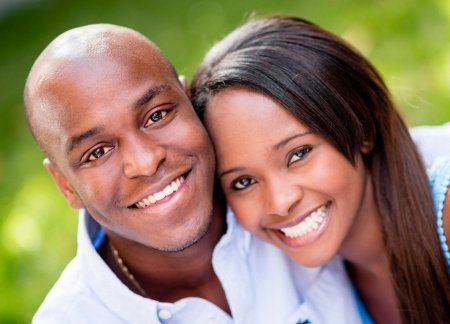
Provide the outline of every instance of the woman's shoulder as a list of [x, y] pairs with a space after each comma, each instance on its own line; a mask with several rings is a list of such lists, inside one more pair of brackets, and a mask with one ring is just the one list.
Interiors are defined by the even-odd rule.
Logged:
[[[428, 175], [432, 193], [435, 209], [436, 214], [442, 213], [444, 209], [444, 203], [448, 207], [449, 202], [448, 198], [449, 194], [450, 178], [450, 156], [441, 157], [436, 159], [428, 171]], [[449, 208], [445, 208], [446, 212], [449, 212]]]
[[450, 183], [450, 157], [444, 157], [436, 160], [428, 172], [431, 186], [435, 209], [437, 229], [442, 250], [449, 265], [450, 265], [450, 253], [449, 248], [450, 228], [450, 189], [449, 191]]
[[428, 171], [428, 175], [432, 191], [433, 198], [437, 198], [434, 196], [440, 196], [441, 198], [445, 198], [448, 188], [450, 184], [450, 156], [441, 157], [436, 159]]

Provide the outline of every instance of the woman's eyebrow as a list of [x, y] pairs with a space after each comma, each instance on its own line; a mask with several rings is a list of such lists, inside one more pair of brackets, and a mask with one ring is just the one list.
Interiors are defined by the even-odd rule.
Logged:
[[287, 144], [291, 141], [297, 138], [310, 134], [312, 134], [312, 131], [306, 131], [308, 132], [299, 133], [295, 134], [284, 139], [279, 142], [272, 147], [273, 152], [274, 151], [278, 150], [283, 146]]
[[[314, 133], [311, 131], [306, 131], [308, 132], [299, 133], [295, 134], [284, 139], [279, 142], [272, 147], [272, 150], [276, 151], [277, 150], [278, 150], [283, 146], [287, 144], [291, 141], [297, 138], [308, 135]], [[230, 173], [243, 171], [246, 168], [242, 167], [233, 167], [235, 168], [227, 169], [219, 173], [218, 176], [220, 178]]]
[[230, 173], [243, 171], [245, 169], [242, 167], [234, 167], [236, 168], [232, 168], [224, 171], [218, 174], [219, 178], [220, 178]]

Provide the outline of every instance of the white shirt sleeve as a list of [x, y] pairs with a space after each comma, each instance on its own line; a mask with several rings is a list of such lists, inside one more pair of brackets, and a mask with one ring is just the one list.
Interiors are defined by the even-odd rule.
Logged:
[[446, 122], [448, 123], [442, 125], [436, 126], [420, 126], [411, 128], [410, 131], [414, 141], [415, 141], [428, 169], [437, 157], [446, 156], [450, 156], [450, 122]]

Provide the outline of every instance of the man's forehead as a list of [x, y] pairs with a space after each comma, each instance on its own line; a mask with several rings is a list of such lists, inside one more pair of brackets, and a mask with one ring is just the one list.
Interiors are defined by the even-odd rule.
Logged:
[[103, 24], [99, 24], [76, 28], [62, 34], [49, 44], [36, 61], [30, 74], [30, 80], [39, 79], [48, 74], [53, 74], [55, 70], [59, 70], [61, 66], [71, 66], [77, 69], [81, 69], [86, 65], [93, 64], [101, 66], [103, 60], [115, 60], [121, 64], [129, 64], [131, 61], [135, 65], [145, 64], [154, 66], [155, 69], [163, 68], [167, 68], [170, 64], [162, 53], [159, 48], [142, 35], [135, 31], [127, 28], [113, 25]]
[[[150, 90], [162, 87], [166, 89], [175, 89], [177, 81], [173, 73], [161, 64], [154, 64], [135, 58], [90, 57], [89, 59], [78, 62], [66, 62], [60, 66], [55, 65], [55, 70], [48, 75], [42, 83], [36, 97], [45, 115], [51, 119], [61, 121], [66, 120], [70, 121], [78, 114], [81, 107], [104, 110], [111, 108], [111, 104], [121, 104], [132, 107], [136, 105], [143, 96]], [[44, 117], [44, 121], [49, 119]]]
[[119, 82], [124, 81], [129, 85], [142, 80], [152, 80], [156, 83], [176, 82], [174, 70], [163, 54], [156, 46], [143, 36], [136, 32], [122, 27], [107, 25], [94, 25], [77, 29], [64, 33], [51, 43], [36, 61], [29, 76], [25, 95], [29, 110], [28, 114], [30, 124], [36, 132], [42, 132], [48, 136], [56, 130], [55, 123], [50, 121], [61, 120], [61, 114], [66, 116], [77, 112], [66, 108], [71, 106], [71, 102], [85, 102], [83, 98], [93, 93], [115, 88], [120, 89]]
[[103, 80], [111, 84], [111, 80], [132, 80], [139, 81], [143, 78], [167, 79], [174, 78], [175, 74], [171, 65], [159, 49], [148, 40], [138, 33], [122, 27], [106, 25], [94, 25], [87, 28], [80, 28], [66, 33], [57, 38], [46, 50], [37, 61], [30, 76], [29, 89], [31, 93], [35, 92], [45, 97], [49, 93], [56, 94], [55, 89], [66, 91], [72, 86], [76, 87], [77, 84], [100, 87]]
[[64, 33], [59, 36], [47, 46], [43, 53], [48, 55], [56, 59], [69, 59], [79, 57], [83, 57], [95, 54], [104, 54], [111, 51], [126, 50], [130, 47], [140, 44], [152, 48], [156, 50], [158, 48], [152, 42], [136, 31], [120, 26], [105, 24], [96, 24], [75, 28]]

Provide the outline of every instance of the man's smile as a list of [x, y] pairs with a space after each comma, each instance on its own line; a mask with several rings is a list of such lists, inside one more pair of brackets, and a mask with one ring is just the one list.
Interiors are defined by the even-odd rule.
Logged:
[[179, 190], [185, 180], [185, 175], [182, 175], [174, 180], [169, 184], [159, 191], [151, 194], [137, 202], [131, 207], [140, 208], [144, 208], [157, 203], [158, 202], [171, 195], [175, 192]]

